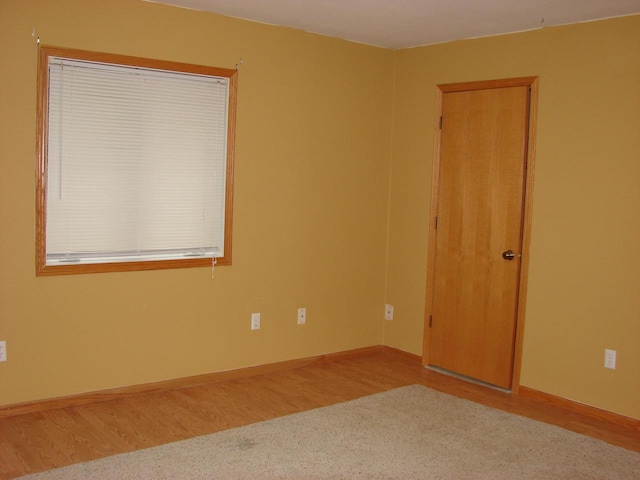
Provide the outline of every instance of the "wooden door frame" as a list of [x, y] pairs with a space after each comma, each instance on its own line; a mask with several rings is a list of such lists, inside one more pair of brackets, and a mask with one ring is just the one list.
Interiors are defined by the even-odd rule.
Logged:
[[430, 321], [433, 305], [433, 295], [435, 282], [436, 228], [435, 220], [438, 209], [439, 185], [439, 172], [441, 148], [441, 139], [440, 118], [442, 114], [443, 93], [510, 87], [529, 86], [530, 96], [527, 150], [527, 163], [525, 167], [525, 177], [523, 205], [523, 216], [521, 254], [516, 321], [516, 326], [511, 391], [516, 394], [519, 388], [524, 327], [532, 218], [533, 186], [536, 146], [537, 109], [538, 101], [538, 76], [484, 81], [436, 85], [436, 112], [434, 122], [434, 146], [432, 176], [431, 204], [429, 220], [430, 224], [428, 242], [427, 275], [422, 364], [429, 365]]

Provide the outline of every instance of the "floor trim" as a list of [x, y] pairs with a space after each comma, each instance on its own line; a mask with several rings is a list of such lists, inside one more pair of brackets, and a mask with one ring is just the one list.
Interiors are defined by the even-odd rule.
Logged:
[[128, 386], [62, 397], [46, 399], [4, 406], [0, 406], [0, 418], [5, 418], [27, 414], [124, 398], [145, 394], [161, 392], [196, 386], [233, 380], [260, 375], [281, 372], [308, 366], [357, 357], [369, 356], [387, 350], [392, 350], [411, 360], [414, 356], [419, 362], [419, 357], [410, 354], [390, 347], [379, 345], [339, 352], [237, 369], [151, 383]]
[[596, 407], [578, 402], [523, 386], [519, 386], [518, 395], [522, 397], [531, 399], [541, 404], [557, 407], [572, 412], [628, 429], [634, 430], [640, 433], [640, 420], [622, 415]]
[[[299, 368], [372, 355], [387, 351], [411, 363], [421, 365], [422, 357], [393, 347], [378, 345], [350, 350], [231, 370], [144, 384], [135, 385], [80, 394], [4, 406], [0, 406], [0, 419], [62, 408], [84, 405], [152, 393], [156, 393], [208, 384], [230, 381], [259, 375], [283, 372]], [[519, 386], [517, 393], [511, 394], [533, 400], [538, 403], [559, 408], [640, 433], [640, 420], [629, 417], [523, 386]]]

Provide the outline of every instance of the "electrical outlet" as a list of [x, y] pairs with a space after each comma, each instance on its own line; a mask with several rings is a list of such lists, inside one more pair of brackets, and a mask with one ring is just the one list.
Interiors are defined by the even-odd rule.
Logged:
[[612, 369], [616, 369], [616, 350], [606, 349], [605, 348], [604, 367], [607, 368]]
[[6, 341], [0, 341], [0, 362], [4, 362], [7, 361], [7, 356]]
[[299, 308], [298, 311], [297, 323], [300, 324], [305, 324], [306, 322], [306, 308]]
[[385, 307], [385, 317], [384, 315], [385, 320], [393, 320], [394, 311], [394, 307], [392, 305], [386, 304]]
[[251, 316], [251, 330], [259, 330], [260, 328], [260, 323], [261, 319], [260, 317], [260, 313], [252, 313]]

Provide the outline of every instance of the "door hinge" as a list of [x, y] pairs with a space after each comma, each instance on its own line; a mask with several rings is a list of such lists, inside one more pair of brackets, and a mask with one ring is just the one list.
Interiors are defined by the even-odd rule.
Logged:
[[438, 217], [436, 216], [434, 220], [434, 227], [437, 231], [438, 223]]
[[440, 116], [439, 123], [439, 129], [442, 129], [443, 123], [443, 116]]
[[433, 319], [432, 315], [430, 315], [429, 320], [429, 328], [431, 328], [432, 327], [432, 323]]

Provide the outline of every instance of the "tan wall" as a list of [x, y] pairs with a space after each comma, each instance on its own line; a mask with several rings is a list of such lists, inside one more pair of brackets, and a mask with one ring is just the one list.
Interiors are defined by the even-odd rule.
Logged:
[[[540, 76], [540, 92], [531, 251], [521, 381], [522, 385], [640, 419], [640, 214], [640, 15], [624, 18], [545, 29], [537, 31], [409, 49], [397, 53], [394, 135], [394, 157], [391, 174], [390, 238], [387, 301], [395, 305], [395, 321], [385, 323], [385, 339], [388, 344], [420, 355], [422, 348], [424, 300], [436, 84], [526, 76]], [[615, 371], [603, 369], [604, 348], [617, 349], [619, 365]]]
[[[1, 0], [0, 5], [0, 99], [0, 340], [7, 340], [9, 361], [0, 365], [0, 405], [181, 377], [379, 344], [383, 342], [384, 269], [391, 134], [393, 52], [292, 30], [133, 0]], [[233, 266], [216, 268], [214, 280], [210, 268], [36, 278], [34, 265], [36, 40], [31, 28], [44, 44], [233, 68], [242, 57], [239, 78]], [[250, 313], [262, 312], [262, 330], [250, 332]], [[297, 326], [297, 307], [308, 308], [307, 326]]]
[[[420, 355], [422, 342], [435, 89], [440, 83], [536, 75], [541, 77], [532, 244], [521, 384], [640, 419], [640, 134], [640, 16], [391, 52], [292, 30], [132, 0], [4, 0], [0, 2], [0, 223], [0, 339], [8, 342], [9, 361], [0, 365], [0, 405], [192, 375], [383, 343]], [[216, 268], [214, 280], [208, 268], [42, 278], [34, 276], [34, 179], [36, 48], [32, 28], [45, 44], [229, 67], [243, 58], [239, 81], [233, 266]], [[618, 350], [618, 370], [602, 368], [604, 347]], [[250, 332], [250, 312], [261, 311], [263, 330]], [[395, 304], [395, 320], [382, 322], [382, 303]], [[308, 325], [296, 326], [297, 307], [308, 307]]]

